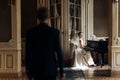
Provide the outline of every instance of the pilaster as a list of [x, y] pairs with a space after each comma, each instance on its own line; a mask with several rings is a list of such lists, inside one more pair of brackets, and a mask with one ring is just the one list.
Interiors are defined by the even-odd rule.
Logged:
[[112, 7], [112, 40], [111, 53], [112, 61], [111, 59], [112, 63], [112, 67], [111, 65], [112, 69], [116, 69], [116, 70], [120, 69], [120, 37], [118, 35], [118, 30], [119, 24], [118, 26], [119, 18], [119, 2], [118, 4], [119, 0], [113, 0]]
[[88, 27], [87, 25], [88, 30], [86, 31], [88, 36], [87, 38], [88, 40], [91, 39], [91, 35], [95, 34], [94, 33], [94, 28], [93, 24], [94, 20], [94, 15], [93, 17], [94, 13], [94, 9], [93, 5], [94, 7], [93, 3], [94, 5], [94, 0], [88, 0], [88, 14], [87, 12], [88, 16]]

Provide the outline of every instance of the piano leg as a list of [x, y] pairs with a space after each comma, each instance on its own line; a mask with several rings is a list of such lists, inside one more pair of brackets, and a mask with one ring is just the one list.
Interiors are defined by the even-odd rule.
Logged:
[[98, 62], [99, 55], [96, 51], [96, 65], [99, 66], [99, 60]]
[[[96, 65], [99, 66], [100, 64], [101, 68], [104, 64], [104, 53], [99, 53], [96, 52]], [[100, 61], [99, 58], [99, 54], [100, 54]]]
[[101, 55], [101, 67], [104, 66], [104, 53], [99, 54]]

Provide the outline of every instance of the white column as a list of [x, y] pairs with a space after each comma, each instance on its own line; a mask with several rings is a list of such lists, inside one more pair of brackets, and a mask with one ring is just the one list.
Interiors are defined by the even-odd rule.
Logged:
[[91, 37], [92, 34], [93, 36], [94, 28], [93, 23], [94, 19], [94, 15], [93, 17], [94, 13], [94, 6], [93, 8], [94, 4], [94, 0], [89, 0], [88, 5], [88, 26], [87, 27], [88, 29], [87, 34], [88, 32], [87, 36], [88, 35], [87, 39], [90, 39]]
[[120, 43], [119, 45], [120, 38], [118, 36], [118, 22], [119, 18], [118, 20], [119, 16], [118, 18], [119, 14], [119, 10], [118, 12], [119, 8], [119, 4], [118, 1], [120, 0], [114, 0], [112, 4], [112, 43], [111, 50], [112, 48], [111, 53], [112, 60], [111, 58], [112, 63], [112, 67], [111, 65], [112, 69], [119, 70], [120, 70]]
[[86, 26], [87, 28], [86, 21], [86, 16], [87, 18], [86, 13], [86, 8], [85, 10], [86, 6], [86, 2], [85, 4], [86, 0], [81, 0], [81, 31], [83, 32], [84, 40], [85, 41], [86, 40], [86, 36], [84, 35], [88, 35], [86, 33]]
[[112, 12], [113, 10], [112, 14], [113, 12], [112, 18], [112, 22], [113, 20], [112, 25], [112, 44], [113, 46], [117, 46], [118, 45], [116, 39], [117, 41], [118, 35], [118, 22], [119, 18], [118, 20], [119, 16], [118, 18], [119, 14], [117, 13], [119, 13], [118, 9], [119, 11], [119, 3], [117, 2], [113, 2], [112, 7]]
[[68, 0], [61, 0], [62, 2], [61, 1], [62, 7], [61, 5], [62, 10], [61, 8], [62, 16], [62, 24], [61, 28], [62, 26], [61, 30], [62, 34], [61, 32], [62, 42], [62, 46], [64, 53], [65, 56], [69, 55], [69, 54], [70, 49], [69, 51], [70, 47], [69, 43], [70, 45], [69, 40], [69, 25], [68, 27], [69, 22], [68, 24], [69, 21], [68, 18], [69, 20], [68, 15], [69, 15], [68, 8], [69, 10], [68, 5]]

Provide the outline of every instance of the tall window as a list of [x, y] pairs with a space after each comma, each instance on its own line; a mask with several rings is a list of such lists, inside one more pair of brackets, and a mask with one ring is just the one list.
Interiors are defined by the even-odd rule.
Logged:
[[50, 21], [51, 26], [56, 28], [61, 29], [61, 0], [50, 0], [50, 15], [51, 23]]
[[82, 31], [80, 30], [81, 24], [81, 0], [70, 0], [69, 3], [69, 32], [70, 38], [74, 37], [77, 31]]

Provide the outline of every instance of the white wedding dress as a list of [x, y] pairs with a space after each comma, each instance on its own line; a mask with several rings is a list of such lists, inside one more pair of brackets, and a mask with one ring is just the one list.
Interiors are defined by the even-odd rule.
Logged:
[[80, 46], [80, 42], [81, 40], [81, 44], [84, 45], [84, 43], [82, 39], [79, 39], [79, 37], [77, 38], [72, 40], [71, 43], [75, 44], [73, 45], [77, 47], [74, 48], [74, 55], [75, 53], [74, 60], [73, 67], [82, 68], [88, 68], [89, 65], [95, 65], [91, 55], [91, 52], [90, 51], [86, 51], [82, 48]]

